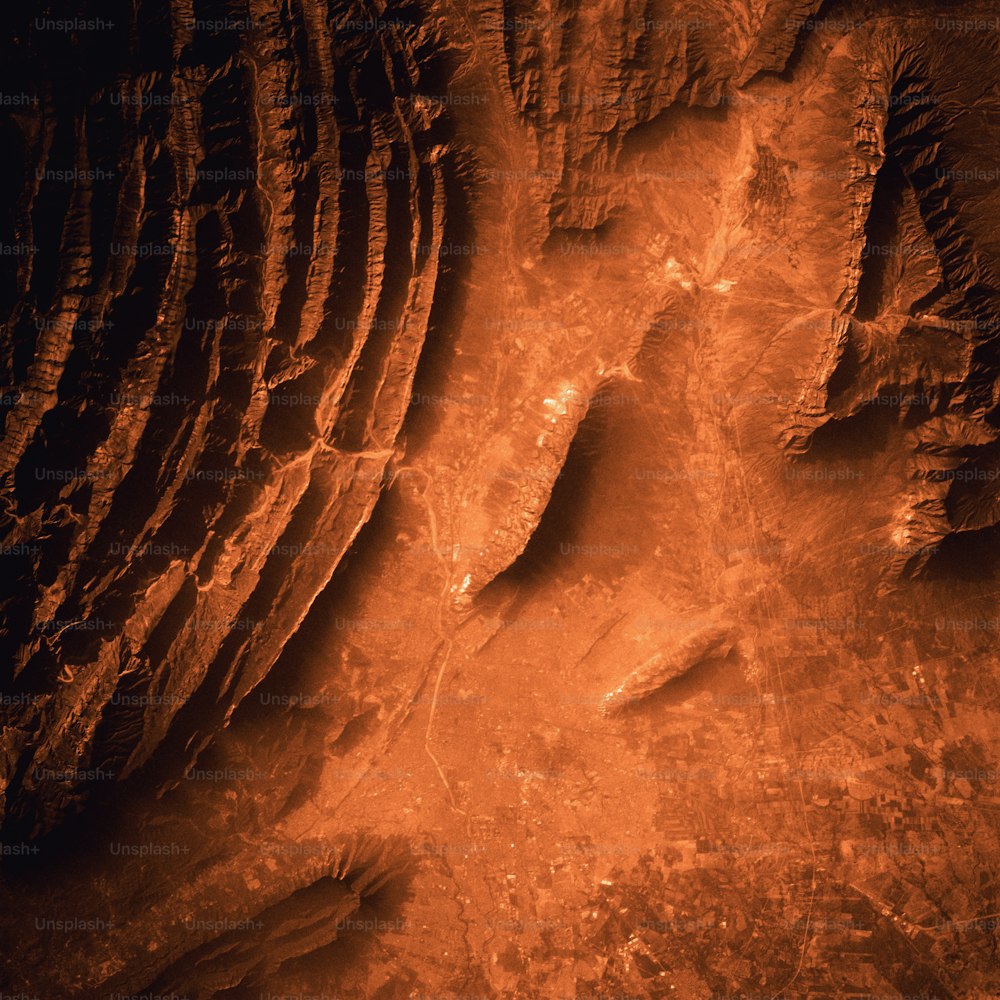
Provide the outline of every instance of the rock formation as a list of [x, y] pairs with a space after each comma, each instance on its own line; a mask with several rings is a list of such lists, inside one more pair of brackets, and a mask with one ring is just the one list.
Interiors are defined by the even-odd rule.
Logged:
[[7, 152], [0, 189], [0, 827], [4, 868], [0, 997], [367, 997], [992, 998], [1000, 991], [997, 803], [1000, 484], [998, 98], [1000, 22], [988, 3], [789, 1], [353, 0], [89, 2], [10, 10], [0, 63], [0, 109]]

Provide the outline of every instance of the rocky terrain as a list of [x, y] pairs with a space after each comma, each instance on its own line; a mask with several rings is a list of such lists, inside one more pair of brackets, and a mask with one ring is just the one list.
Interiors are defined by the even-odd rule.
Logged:
[[126, 998], [676, 998], [680, 1000], [992, 1000], [1000, 995], [999, 611], [1000, 575], [1000, 17], [989, 3], [617, 0], [342, 2], [335, 0], [90, 0], [10, 9], [0, 59], [0, 116], [6, 148], [0, 192], [0, 941], [0, 998]]

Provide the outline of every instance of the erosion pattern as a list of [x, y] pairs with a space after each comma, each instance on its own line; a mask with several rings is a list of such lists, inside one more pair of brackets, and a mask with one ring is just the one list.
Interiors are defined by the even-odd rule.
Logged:
[[1000, 442], [997, 265], [1000, 26], [989, 4], [746, 2], [204, 2], [139, 2], [11, 11], [0, 63], [4, 157], [1, 203], [0, 670], [4, 981], [29, 996], [362, 997], [992, 998], [998, 995], [997, 674]]

